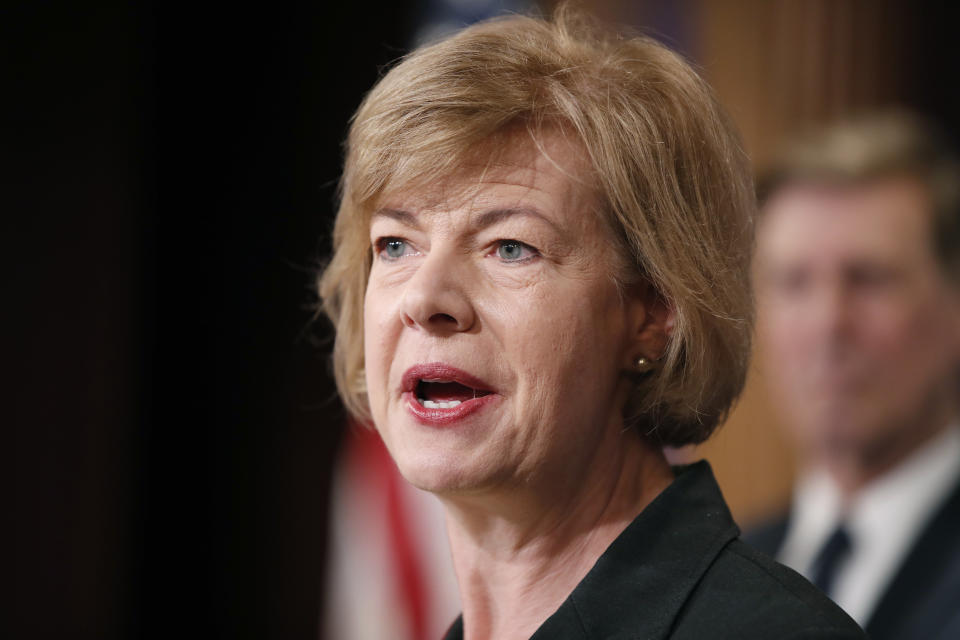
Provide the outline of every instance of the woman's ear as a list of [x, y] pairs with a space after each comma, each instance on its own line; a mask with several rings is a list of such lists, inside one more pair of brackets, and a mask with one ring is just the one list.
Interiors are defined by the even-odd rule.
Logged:
[[676, 310], [672, 303], [647, 281], [642, 281], [631, 287], [628, 296], [628, 318], [631, 340], [631, 344], [627, 354], [631, 361], [633, 367], [639, 357], [650, 363], [660, 360], [665, 352], [676, 321]]

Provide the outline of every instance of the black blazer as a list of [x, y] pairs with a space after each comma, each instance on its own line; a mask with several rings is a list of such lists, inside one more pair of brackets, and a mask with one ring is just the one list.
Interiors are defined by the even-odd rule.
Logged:
[[[560, 607], [534, 634], [530, 640], [629, 640], [670, 638], [675, 640], [736, 639], [863, 639], [863, 633], [855, 623], [805, 579], [743, 543], [707, 463], [701, 462], [678, 470], [677, 479], [642, 511], [606, 551]], [[462, 619], [457, 620], [445, 636], [446, 640], [462, 640]]]
[[[960, 639], [960, 481], [922, 531], [902, 562], [866, 624], [867, 635], [874, 640], [905, 640], [941, 638]], [[788, 526], [788, 513], [748, 533], [744, 537], [750, 544], [774, 556], [783, 544]]]

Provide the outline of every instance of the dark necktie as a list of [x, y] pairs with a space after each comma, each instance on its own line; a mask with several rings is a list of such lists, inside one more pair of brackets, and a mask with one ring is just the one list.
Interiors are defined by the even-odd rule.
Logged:
[[826, 594], [830, 597], [832, 587], [839, 568], [850, 553], [852, 545], [852, 540], [842, 522], [828, 538], [813, 562], [812, 569], [812, 582]]

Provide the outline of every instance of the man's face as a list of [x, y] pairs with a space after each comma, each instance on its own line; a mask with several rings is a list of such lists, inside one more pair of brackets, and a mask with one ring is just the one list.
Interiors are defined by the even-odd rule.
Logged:
[[756, 272], [763, 372], [799, 445], [814, 456], [896, 457], [896, 448], [908, 448], [940, 426], [953, 410], [954, 374], [960, 361], [960, 321], [956, 290], [943, 275], [932, 252], [930, 205], [921, 184], [905, 178], [889, 178], [852, 186], [797, 185], [784, 187], [769, 202], [758, 231]]

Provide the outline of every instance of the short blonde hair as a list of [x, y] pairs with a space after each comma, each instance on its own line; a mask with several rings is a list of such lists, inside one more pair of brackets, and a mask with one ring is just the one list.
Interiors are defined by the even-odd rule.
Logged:
[[363, 355], [363, 298], [372, 260], [368, 237], [369, 219], [384, 194], [454, 173], [478, 147], [516, 126], [527, 129], [536, 145], [546, 126], [580, 141], [592, 166], [603, 214], [617, 237], [619, 253], [630, 266], [628, 274], [612, 274], [624, 285], [645, 278], [675, 310], [676, 320], [666, 352], [654, 372], [638, 379], [624, 419], [657, 443], [676, 446], [703, 441], [712, 433], [742, 389], [748, 362], [753, 316], [748, 272], [752, 249], [754, 201], [751, 175], [736, 134], [707, 85], [682, 58], [648, 37], [623, 37], [601, 31], [570, 11], [560, 10], [552, 20], [514, 16], [481, 23], [408, 55], [382, 78], [363, 101], [350, 127], [333, 240], [334, 255], [318, 282], [324, 309], [335, 326], [334, 367], [338, 388], [351, 414], [368, 420]]

